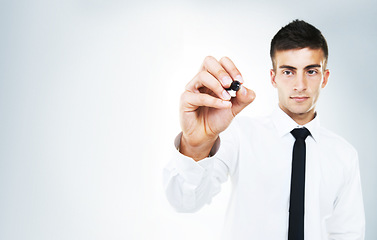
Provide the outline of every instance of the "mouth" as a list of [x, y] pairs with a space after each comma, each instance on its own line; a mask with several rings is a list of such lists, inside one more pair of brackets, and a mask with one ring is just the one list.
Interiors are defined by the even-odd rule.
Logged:
[[308, 99], [310, 98], [306, 96], [292, 96], [294, 97], [289, 97], [296, 102], [301, 103], [307, 100]]

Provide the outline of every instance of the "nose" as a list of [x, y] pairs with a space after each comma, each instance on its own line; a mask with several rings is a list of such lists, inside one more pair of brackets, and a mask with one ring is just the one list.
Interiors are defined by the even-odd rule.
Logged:
[[305, 74], [299, 74], [295, 75], [297, 76], [295, 80], [294, 86], [294, 90], [300, 92], [305, 91], [307, 88], [307, 80]]

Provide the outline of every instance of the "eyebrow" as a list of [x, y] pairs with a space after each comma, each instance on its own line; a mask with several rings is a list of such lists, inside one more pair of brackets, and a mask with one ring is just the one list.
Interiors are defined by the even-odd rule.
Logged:
[[[278, 67], [281, 69], [286, 68], [288, 69], [297, 70], [297, 68], [292, 66], [286, 65], [282, 65]], [[309, 65], [304, 68], [305, 69], [315, 68], [319, 68], [322, 66], [318, 64], [311, 64], [313, 65]]]

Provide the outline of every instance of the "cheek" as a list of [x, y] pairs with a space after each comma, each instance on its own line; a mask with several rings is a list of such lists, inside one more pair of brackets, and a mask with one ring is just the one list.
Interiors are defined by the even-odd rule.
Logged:
[[319, 93], [322, 88], [322, 80], [320, 79], [311, 79], [313, 80], [309, 82], [310, 84], [309, 83], [309, 88], [313, 94], [315, 94]]
[[290, 91], [288, 91], [288, 89], [286, 87], [284, 88], [280, 86], [278, 89], [278, 97], [280, 102], [286, 102], [288, 99], [290, 95]]
[[291, 86], [290, 88], [289, 84], [285, 83], [284, 84], [280, 84], [278, 87], [278, 90], [280, 94], [284, 94], [285, 95], [289, 94], [290, 90], [291, 92]]
[[319, 96], [321, 90], [321, 86], [315, 86], [315, 87], [312, 92], [313, 103], [314, 102], [316, 102]]

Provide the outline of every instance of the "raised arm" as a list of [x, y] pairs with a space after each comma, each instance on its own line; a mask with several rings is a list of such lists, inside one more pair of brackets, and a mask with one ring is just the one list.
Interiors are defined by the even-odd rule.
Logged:
[[[231, 97], [225, 89], [229, 87], [234, 79], [243, 83], [241, 74], [232, 61], [225, 56], [219, 61], [212, 57], [206, 57], [197, 75], [188, 83], [184, 92], [181, 97], [180, 108], [180, 117], [182, 132], [176, 139], [176, 146], [180, 152], [174, 151], [173, 157], [164, 170], [164, 184], [167, 197], [172, 206], [178, 211], [187, 212], [197, 211], [205, 204], [210, 202], [213, 196], [219, 192], [222, 183], [226, 181], [235, 164], [229, 166], [224, 159], [234, 164], [237, 160], [238, 142], [237, 134], [232, 134], [237, 130], [230, 128], [222, 135], [226, 139], [219, 139], [219, 134], [228, 128], [234, 117], [256, 98], [253, 91], [245, 88], [242, 84], [235, 97]], [[217, 155], [209, 157], [211, 149], [215, 150], [219, 147], [225, 154], [220, 159]]]
[[236, 97], [232, 98], [225, 89], [229, 87], [234, 79], [244, 83], [241, 74], [230, 58], [224, 57], [218, 62], [214, 57], [209, 56], [205, 58], [198, 74], [187, 84], [186, 89], [181, 97], [180, 108], [180, 117], [182, 132], [182, 136], [180, 148], [181, 153], [192, 158], [197, 161], [207, 157], [213, 145], [221, 132], [225, 130], [229, 125], [234, 117], [243, 109], [255, 99], [255, 95], [253, 91], [248, 89], [241, 85], [240, 90], [236, 92]]

